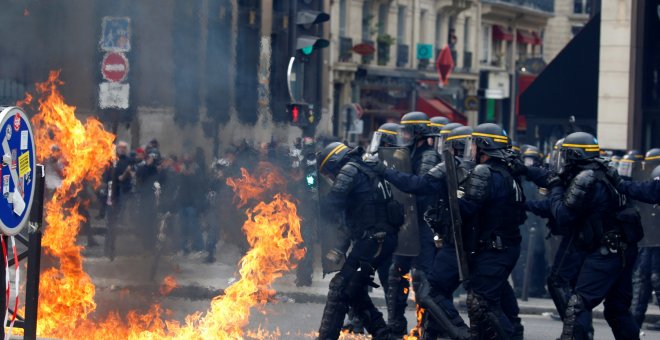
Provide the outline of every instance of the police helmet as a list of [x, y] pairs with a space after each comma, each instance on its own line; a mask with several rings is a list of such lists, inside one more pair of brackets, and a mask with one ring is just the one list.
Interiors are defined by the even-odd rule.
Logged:
[[525, 149], [525, 150], [522, 154], [523, 161], [526, 166], [539, 166], [543, 157], [542, 153], [541, 153], [537, 147], [528, 145]]
[[622, 157], [619, 161], [617, 166], [617, 170], [620, 176], [630, 179], [632, 178], [633, 173], [639, 164], [640, 160], [637, 156], [639, 155], [635, 153], [628, 153]]
[[380, 126], [373, 134], [370, 146], [369, 147], [368, 152], [373, 154], [377, 152], [380, 147], [396, 146], [400, 145], [401, 141], [399, 139], [399, 131], [401, 127], [398, 123], [385, 123]]
[[422, 139], [434, 136], [433, 131], [429, 125], [430, 121], [427, 115], [422, 112], [417, 111], [413, 112], [410, 112], [403, 115], [400, 122], [401, 126], [401, 140], [405, 144], [401, 146], [409, 146]]
[[660, 177], [660, 165], [659, 165], [655, 167], [651, 173], [651, 178], [649, 179], [655, 179]]
[[449, 119], [445, 117], [440, 116], [430, 117], [430, 123], [428, 124], [431, 129], [434, 133], [439, 134], [442, 129], [448, 124], [450, 123]]
[[634, 157], [634, 159], [640, 161], [644, 159], [644, 154], [643, 154], [638, 150], [632, 149], [634, 150], [630, 150], [625, 154]]
[[466, 126], [461, 126], [454, 129], [446, 136], [445, 141], [449, 147], [454, 149], [454, 154], [457, 156], [462, 156], [465, 148], [465, 142], [470, 138], [473, 131], [472, 127]]
[[462, 124], [458, 123], [449, 123], [444, 126], [440, 131], [438, 136], [436, 136], [436, 140], [435, 140], [434, 144], [438, 153], [442, 153], [443, 148], [445, 147], [444, 143], [448, 135], [455, 129], [463, 126]]
[[470, 161], [477, 161], [479, 153], [483, 153], [489, 156], [497, 158], [507, 158], [507, 153], [506, 151], [509, 147], [509, 139], [506, 131], [496, 124], [492, 123], [484, 123], [477, 126], [471, 135], [471, 137], [467, 142], [464, 157]]
[[584, 132], [576, 132], [566, 136], [559, 150], [559, 165], [558, 170], [560, 173], [565, 171], [567, 165], [577, 164], [585, 162], [593, 159], [599, 157], [600, 153], [600, 148], [597, 139], [591, 134]]
[[510, 140], [510, 148], [512, 152], [516, 157], [520, 157], [522, 154], [522, 149], [520, 145], [517, 141]]
[[643, 162], [645, 171], [647, 167], [655, 166], [656, 164], [660, 164], [660, 148], [653, 148], [649, 150], [648, 150], [646, 154], [645, 155], [644, 160]]
[[344, 162], [347, 155], [351, 149], [343, 143], [339, 142], [333, 142], [324, 147], [322, 151], [318, 152], [316, 158], [316, 162], [319, 168], [319, 173], [324, 174], [328, 174], [335, 175], [341, 168]]
[[612, 155], [610, 159], [610, 165], [613, 167], [618, 168], [618, 165], [621, 159], [621, 157], [617, 155]]

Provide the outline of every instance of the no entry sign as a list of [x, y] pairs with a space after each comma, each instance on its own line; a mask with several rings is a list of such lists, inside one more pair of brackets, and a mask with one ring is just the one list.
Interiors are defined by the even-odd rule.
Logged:
[[128, 72], [128, 61], [126, 57], [121, 53], [110, 52], [112, 53], [106, 53], [103, 59], [101, 67], [102, 74], [104, 79], [111, 82], [119, 82], [123, 81], [126, 77]]

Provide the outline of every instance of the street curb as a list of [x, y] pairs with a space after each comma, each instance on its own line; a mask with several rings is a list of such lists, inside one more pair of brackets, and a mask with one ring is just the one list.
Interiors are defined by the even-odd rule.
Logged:
[[[196, 285], [187, 285], [174, 288], [167, 296], [172, 297], [183, 298], [191, 300], [209, 300], [224, 293], [224, 289], [218, 289]], [[276, 293], [273, 299], [275, 301], [284, 301], [296, 303], [303, 303], [324, 304], [326, 301], [326, 295], [314, 293], [297, 292], [289, 291], [281, 291]], [[157, 292], [160, 286], [156, 284], [146, 284], [142, 285], [134, 285], [103, 287], [97, 286], [97, 289], [115, 291], [127, 290], [133, 293], [150, 293]], [[520, 314], [536, 315], [553, 314], [557, 313], [554, 307], [521, 305], [519, 300], [520, 310]], [[645, 322], [650, 323], [660, 322], [660, 314], [647, 313]], [[463, 298], [455, 299], [458, 310], [463, 312], [467, 312], [466, 304]], [[384, 306], [385, 302], [384, 297], [377, 296], [372, 298], [373, 304]], [[593, 310], [593, 318], [604, 319], [603, 312], [599, 310]], [[415, 309], [411, 301], [407, 304], [409, 309]], [[648, 307], [653, 308], [653, 306]]]

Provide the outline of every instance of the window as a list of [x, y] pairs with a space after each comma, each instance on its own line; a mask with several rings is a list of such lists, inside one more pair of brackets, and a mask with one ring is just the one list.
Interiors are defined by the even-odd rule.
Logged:
[[464, 47], [463, 47], [465, 52], [470, 52], [471, 50], [470, 31], [471, 19], [470, 17], [466, 17], [464, 22], [463, 43]]
[[347, 17], [347, 0], [340, 0], [339, 5], [339, 36], [342, 37], [346, 37], [347, 35], [347, 27], [346, 29], [347, 20], [346, 15]]
[[456, 45], [457, 41], [455, 26], [456, 18], [455, 16], [450, 16], [448, 22], [448, 33], [447, 42], [451, 50], [455, 50]]
[[378, 21], [378, 35], [381, 36], [385, 35], [387, 32], [387, 26], [389, 10], [389, 4], [382, 4], [379, 6]]
[[440, 49], [443, 47], [442, 32], [442, 17], [441, 13], [436, 15], [435, 30], [435, 39], [436, 49]]
[[397, 43], [400, 44], [405, 44], [406, 38], [405, 40], [406, 30], [406, 7], [404, 6], [399, 6], [398, 10], [397, 19]]
[[373, 17], [371, 14], [371, 0], [365, 0], [363, 4], [362, 13], [362, 42], [371, 40], [371, 27], [370, 25], [372, 21]]
[[479, 59], [481, 64], [490, 64], [491, 59], [492, 37], [492, 25], [488, 24], [483, 24], [481, 32], [482, 32], [480, 42], [480, 54]]
[[590, 14], [592, 10], [593, 2], [593, 0], [574, 0], [574, 14]]

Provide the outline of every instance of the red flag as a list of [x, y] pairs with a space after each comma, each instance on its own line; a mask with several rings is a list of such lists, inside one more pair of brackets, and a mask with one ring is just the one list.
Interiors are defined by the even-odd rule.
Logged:
[[436, 61], [436, 69], [439, 75], [439, 82], [440, 86], [446, 85], [448, 83], [449, 77], [455, 65], [451, 52], [450, 47], [446, 46], [441, 49], [441, 50]]

